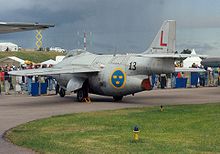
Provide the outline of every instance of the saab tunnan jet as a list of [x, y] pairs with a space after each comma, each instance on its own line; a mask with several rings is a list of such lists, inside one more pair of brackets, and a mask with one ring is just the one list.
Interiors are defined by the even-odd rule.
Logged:
[[87, 98], [89, 93], [113, 97], [115, 101], [122, 100], [123, 96], [137, 93], [149, 89], [148, 82], [148, 75], [155, 74], [164, 74], [171, 73], [175, 71], [174, 61], [188, 56], [186, 55], [175, 54], [176, 28], [176, 22], [172, 20], [166, 20], [163, 24], [149, 48], [148, 50], [140, 54], [127, 54], [105, 55], [98, 55], [82, 50], [77, 50], [76, 52], [68, 54], [64, 59], [64, 60], [51, 68], [34, 69], [17, 71], [12, 71], [8, 74], [22, 76], [51, 76], [56, 79], [59, 85], [59, 93], [61, 97], [64, 97], [67, 92], [76, 92], [78, 101], [82, 101]]

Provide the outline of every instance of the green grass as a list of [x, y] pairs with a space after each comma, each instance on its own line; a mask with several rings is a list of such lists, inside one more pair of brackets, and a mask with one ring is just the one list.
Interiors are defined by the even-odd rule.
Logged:
[[[28, 123], [14, 128], [6, 133], [6, 138], [17, 145], [33, 149], [41, 153], [115, 153], [220, 153], [220, 104], [206, 104], [204, 105], [194, 105], [166, 106], [164, 112], [159, 112], [159, 107], [155, 107], [128, 109], [109, 111], [105, 111], [86, 113], [80, 113], [54, 117]], [[133, 135], [132, 129], [136, 125], [138, 125], [140, 129], [140, 140], [137, 142], [132, 141]]]
[[51, 59], [55, 60], [56, 56], [63, 55], [64, 55], [63, 53], [55, 52], [38, 51], [25, 51], [13, 52], [9, 51], [11, 52], [0, 52], [0, 59], [6, 57], [11, 56], [15, 56], [24, 60], [28, 60], [33, 61], [33, 62], [38, 63]]

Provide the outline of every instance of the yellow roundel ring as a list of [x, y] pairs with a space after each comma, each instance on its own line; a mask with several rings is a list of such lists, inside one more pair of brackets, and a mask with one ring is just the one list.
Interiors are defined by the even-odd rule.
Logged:
[[126, 83], [126, 74], [123, 69], [119, 68], [116, 68], [112, 73], [110, 77], [110, 84], [115, 88], [119, 89], [124, 87]]

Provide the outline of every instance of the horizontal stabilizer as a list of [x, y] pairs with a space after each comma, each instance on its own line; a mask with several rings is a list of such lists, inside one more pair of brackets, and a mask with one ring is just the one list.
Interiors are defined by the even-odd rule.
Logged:
[[176, 67], [175, 70], [175, 72], [205, 72], [206, 70], [205, 69], [197, 68], [188, 68], [180, 67]]
[[169, 59], [175, 59], [179, 60], [178, 59], [182, 60], [187, 58], [190, 57], [194, 57], [207, 58], [207, 55], [199, 55], [185, 54], [141, 54], [137, 56], [145, 57], [154, 58]]

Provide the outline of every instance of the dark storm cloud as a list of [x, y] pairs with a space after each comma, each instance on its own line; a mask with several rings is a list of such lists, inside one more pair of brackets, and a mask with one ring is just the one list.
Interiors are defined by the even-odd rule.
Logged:
[[[8, 20], [8, 19], [12, 20], [13, 19], [19, 21], [32, 21], [49, 22], [58, 23], [56, 24], [61, 25], [65, 23], [73, 23], [77, 21], [82, 21], [86, 18], [88, 18], [90, 13], [88, 5], [87, 7], [82, 6], [80, 1], [71, 1], [67, 0], [61, 1], [60, 0], [48, 1], [49, 0], [43, 1], [41, 0], [37, 2], [33, 1], [32, 2], [28, 1], [28, 4], [24, 5], [16, 7], [15, 6], [11, 8], [6, 9], [2, 9], [1, 12], [7, 12], [3, 17], [3, 19]], [[25, 6], [29, 4], [29, 7]], [[19, 0], [15, 0], [13, 1], [17, 1]], [[25, 2], [21, 1], [25, 4]]]
[[[209, 53], [209, 51], [217, 50], [218, 48], [214, 45], [216, 44], [211, 44], [198, 42], [194, 42], [188, 41], [189, 42], [178, 44], [177, 46], [178, 48], [183, 50], [184, 49], [196, 49], [194, 50], [201, 52], [199, 53], [203, 53], [205, 54]], [[179, 52], [181, 52], [180, 50]]]
[[[44, 31], [44, 46], [59, 46], [67, 49], [82, 48], [82, 36], [84, 31], [93, 33], [88, 38], [89, 42], [88, 45], [89, 50], [95, 51], [112, 52], [116, 50], [123, 52], [130, 51], [134, 51], [138, 52], [146, 50], [156, 34], [164, 20], [171, 19], [177, 20], [177, 27], [185, 28], [206, 27], [210, 28], [220, 26], [220, 9], [218, 8], [220, 1], [216, 0], [197, 0], [193, 1], [189, 0], [140, 0], [136, 1], [128, 0], [55, 0], [40, 0], [36, 1], [32, 0], [14, 0], [6, 1], [0, 0], [2, 6], [0, 12], [2, 21], [18, 21], [55, 23], [57, 27]], [[0, 40], [6, 40], [15, 42], [24, 47], [34, 47], [35, 41], [34, 32], [23, 33], [4, 35], [0, 36]], [[188, 45], [181, 42], [181, 41], [185, 42], [189, 40], [191, 36], [187, 36], [186, 40], [176, 40], [183, 45]], [[206, 49], [208, 45], [205, 45], [200, 48]]]

